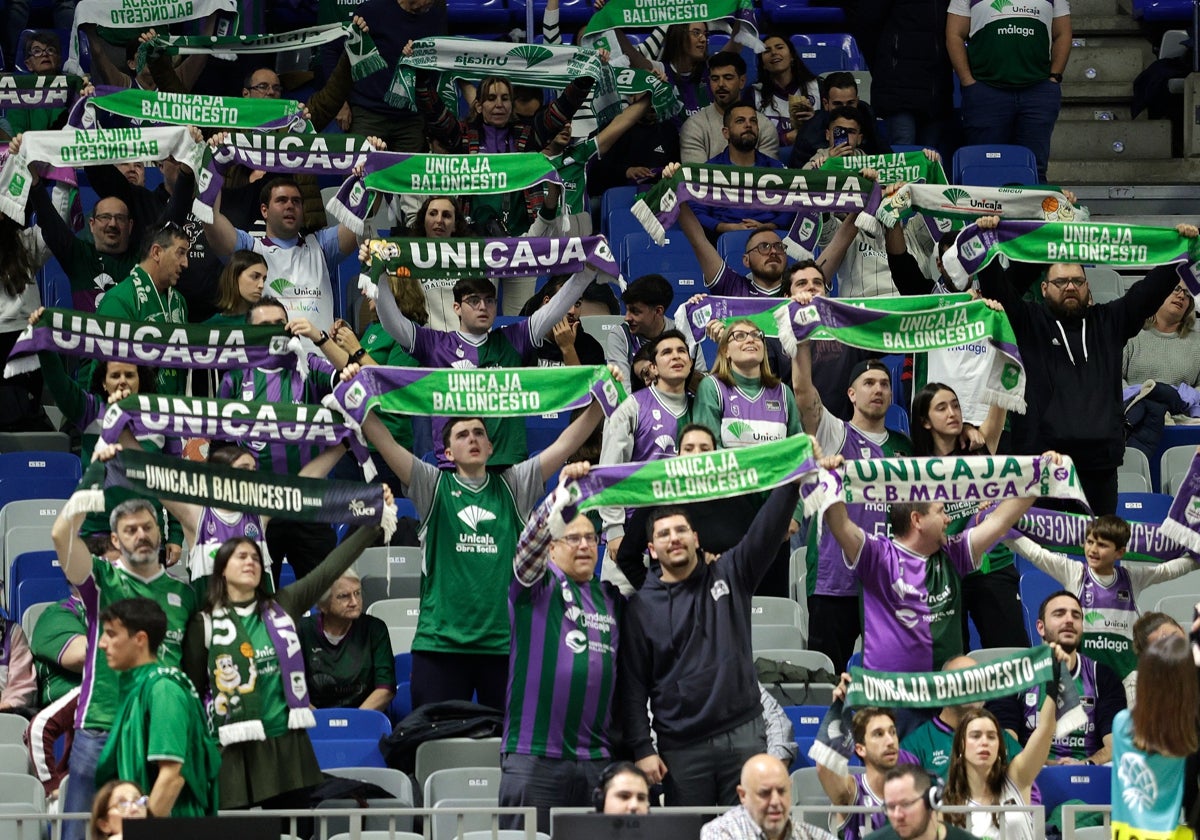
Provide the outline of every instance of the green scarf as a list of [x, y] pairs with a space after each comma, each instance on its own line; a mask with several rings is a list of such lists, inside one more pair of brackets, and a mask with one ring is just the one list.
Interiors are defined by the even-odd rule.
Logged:
[[1013, 498], [1045, 497], [1070, 499], [1087, 504], [1073, 464], [1065, 455], [1061, 466], [1054, 465], [1046, 456], [947, 456], [926, 458], [891, 458], [847, 461], [837, 475], [841, 485], [837, 496], [847, 504], [861, 504], [931, 502], [983, 502]]
[[752, 0], [706, 0], [702, 2], [684, 2], [680, 0], [610, 0], [604, 6], [592, 15], [581, 38], [582, 43], [589, 44], [609, 29], [647, 28], [697, 22], [721, 22], [718, 28], [727, 29], [731, 22], [740, 23], [741, 27], [734, 40], [759, 52], [763, 49], [756, 26]]
[[727, 207], [778, 212], [856, 212], [864, 209], [874, 183], [855, 174], [842, 174], [786, 169], [708, 164], [685, 164], [669, 178], [664, 178], [647, 193], [640, 194], [630, 210], [658, 245], [665, 241], [667, 230], [676, 224], [681, 202], [693, 202], [708, 206]]
[[1091, 217], [1087, 208], [1076, 206], [1056, 187], [985, 187], [958, 185], [906, 184], [887, 198], [883, 197], [881, 185], [887, 182], [881, 178], [865, 211], [856, 218], [855, 226], [873, 235], [880, 235], [883, 229], [896, 225], [918, 212], [937, 221], [939, 230], [951, 230], [976, 220], [981, 216], [996, 215], [1010, 219], [1033, 219], [1049, 221], [1086, 221]]
[[962, 284], [1000, 254], [1015, 261], [1050, 264], [1063, 262], [1131, 267], [1156, 267], [1164, 264], [1182, 262], [1190, 264], [1200, 260], [1200, 238], [1186, 238], [1173, 229], [1122, 224], [1074, 223], [1002, 220], [995, 229], [984, 230], [973, 224], [964, 228], [943, 256], [943, 266], [956, 283]]
[[[833, 338], [844, 344], [882, 353], [909, 353], [951, 348], [986, 339], [997, 351], [988, 372], [983, 398], [988, 402], [1012, 411], [1024, 413], [1026, 376], [1012, 327], [1005, 312], [993, 310], [981, 300], [922, 311], [899, 313], [856, 306], [830, 298], [816, 297], [807, 307], [791, 302], [775, 311], [780, 340], [788, 355], [794, 355], [799, 341], [811, 338]], [[871, 306], [875, 306], [875, 300], [905, 300], [901, 299], [872, 299]]]
[[851, 174], [857, 174], [862, 168], [871, 168], [878, 171], [878, 184], [889, 184], [901, 181], [934, 184], [948, 184], [948, 181], [940, 160], [931, 160], [920, 150], [900, 153], [876, 154], [857, 154], [829, 157], [818, 168], [822, 171], [830, 171]]
[[70, 75], [13, 74], [0, 76], [0, 109], [26, 109], [63, 108], [78, 95], [83, 83], [83, 77]]
[[187, 721], [189, 741], [186, 756], [181, 769], [188, 794], [179, 796], [171, 813], [156, 816], [187, 817], [216, 816], [218, 809], [218, 780], [221, 756], [192, 683], [181, 670], [154, 662], [137, 668], [121, 677], [120, 687], [123, 698], [115, 717], [116, 722], [97, 761], [96, 774], [97, 786], [111, 780], [133, 781], [145, 792], [151, 789], [153, 780], [150, 773], [153, 761], [146, 753], [155, 710], [150, 705], [156, 684], [165, 681], [174, 683], [191, 698], [193, 717]]
[[238, 9], [238, 0], [187, 0], [187, 2], [165, 3], [160, 0], [88, 0], [88, 2], [76, 5], [66, 61], [63, 67], [70, 72], [80, 72], [79, 61], [79, 28], [85, 24], [135, 30], [132, 34], [153, 28], [163, 32], [172, 24], [206, 18], [218, 12], [236, 13]]
[[364, 525], [380, 525], [388, 542], [396, 527], [396, 508], [384, 504], [382, 485], [324, 479], [315, 479], [208, 464], [138, 450], [126, 450], [108, 463], [106, 485], [123, 487], [149, 497], [190, 503], [208, 507], [246, 512], [307, 522], [346, 523], [353, 527]]
[[277, 52], [316, 46], [346, 37], [345, 49], [350, 60], [352, 77], [356, 82], [373, 73], [386, 68], [386, 63], [379, 54], [372, 39], [350, 22], [309, 27], [283, 33], [251, 36], [171, 36], [159, 35], [139, 46], [137, 53], [137, 72], [141, 73], [146, 63], [158, 55], [208, 54], [220, 57], [255, 56], [274, 56]]
[[302, 114], [303, 106], [294, 100], [211, 96], [130, 89], [85, 99], [81, 128], [90, 129], [98, 127], [97, 110], [127, 118], [166, 124], [216, 129], [304, 130], [308, 124]]

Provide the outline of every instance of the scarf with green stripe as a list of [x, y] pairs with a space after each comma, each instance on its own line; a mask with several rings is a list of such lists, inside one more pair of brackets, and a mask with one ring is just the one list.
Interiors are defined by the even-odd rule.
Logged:
[[611, 0], [592, 15], [581, 37], [582, 44], [590, 44], [611, 29], [639, 29], [697, 22], [713, 23], [712, 28], [728, 31], [734, 23], [739, 26], [733, 40], [758, 52], [764, 50], [758, 34], [756, 16], [752, 0], [706, 0], [702, 2], [683, 2], [679, 0]]
[[388, 542], [396, 527], [395, 505], [385, 505], [382, 485], [300, 477], [203, 463], [138, 450], [125, 450], [107, 464], [106, 486], [122, 487], [150, 497], [307, 522], [346, 523], [351, 526], [380, 525]]
[[554, 167], [544, 155], [535, 152], [462, 155], [417, 154], [375, 151], [368, 154], [362, 165], [363, 177], [352, 176], [345, 181], [325, 208], [337, 221], [361, 236], [375, 196], [379, 194], [393, 195], [412, 194], [420, 195], [503, 194], [526, 189], [542, 183], [562, 183]]
[[213, 96], [130, 89], [97, 87], [98, 95], [78, 100], [68, 119], [68, 124], [76, 128], [93, 129], [101, 127], [99, 111], [130, 120], [170, 125], [189, 126], [212, 129], [239, 129], [304, 131], [310, 127], [303, 115], [303, 106], [295, 100]]
[[881, 178], [872, 194], [865, 211], [857, 217], [855, 223], [858, 228], [875, 236], [918, 213], [936, 221], [939, 230], [952, 230], [985, 216], [996, 215], [1009, 219], [1053, 221], [1086, 221], [1091, 217], [1087, 208], [1073, 205], [1066, 195], [1054, 187], [988, 187], [935, 184], [905, 184], [890, 196], [884, 198], [881, 185], [888, 182]]
[[1026, 376], [1012, 327], [1005, 313], [991, 308], [984, 301], [973, 301], [920, 311], [895, 312], [884, 308], [883, 301], [904, 299], [872, 299], [871, 308], [860, 307], [825, 297], [817, 297], [806, 307], [791, 301], [774, 312], [780, 339], [788, 355], [794, 355], [799, 342], [811, 338], [833, 338], [844, 344], [885, 354], [919, 352], [957, 347], [968, 343], [987, 340], [996, 350], [981, 397], [985, 402], [1024, 414]]
[[337, 386], [325, 404], [339, 411], [349, 426], [357, 430], [371, 410], [394, 414], [451, 417], [501, 417], [528, 416], [575, 410], [597, 400], [607, 417], [612, 414], [626, 395], [606, 366], [566, 366], [542, 368], [486, 368], [470, 370], [389, 367], [370, 365], [362, 368], [354, 378]]
[[75, 5], [74, 18], [68, 43], [68, 54], [63, 66], [68, 72], [80, 73], [79, 27], [86, 24], [118, 28], [133, 29], [136, 33], [152, 28], [164, 32], [170, 25], [209, 17], [217, 13], [238, 13], [238, 0], [189, 0], [177, 3], [165, 3], [160, 0], [88, 0]]
[[587, 76], [595, 80], [589, 97], [599, 125], [603, 127], [621, 111], [620, 97], [649, 93], [659, 120], [669, 119], [679, 112], [681, 106], [671, 86], [652, 74], [642, 70], [622, 71], [618, 74], [591, 48], [534, 44], [517, 44], [456, 37], [421, 38], [413, 43], [413, 55], [400, 58], [385, 97], [388, 104], [400, 109], [414, 109], [417, 96], [416, 70], [440, 71], [439, 95], [452, 111], [458, 110], [458, 94], [454, 82], [458, 80], [475, 81], [498, 74], [517, 84], [562, 90], [575, 78]]
[[[268, 692], [259, 690], [255, 648], [243, 624], [243, 619], [234, 608], [219, 608], [211, 612], [202, 612], [208, 660], [209, 683], [206, 704], [222, 745], [267, 740], [262, 718], [273, 715], [267, 707], [280, 702]], [[278, 659], [284, 696], [288, 711], [288, 729], [295, 730], [312, 728], [317, 723], [310, 708], [301, 646], [295, 623], [278, 603], [272, 601], [260, 608], [260, 615]]]
[[[1200, 238], [1184, 237], [1174, 229], [1113, 223], [1078, 223], [1002, 220], [995, 229], [985, 230], [974, 224], [966, 226], [943, 256], [943, 267], [959, 286], [1002, 253], [1010, 260], [1032, 263], [1075, 263], [1150, 268], [1169, 263], [1195, 264], [1200, 258]], [[1181, 272], [1194, 294], [1200, 291], [1193, 271]]]
[[1161, 530], [1164, 535], [1181, 543], [1194, 553], [1200, 554], [1200, 454], [1196, 454], [1190, 463], [1188, 470], [1176, 491], [1175, 498], [1169, 511], [1167, 519], [1162, 523]]
[[864, 209], [874, 183], [855, 174], [826, 173], [803, 170], [709, 164], [685, 164], [669, 177], [664, 178], [648, 192], [638, 196], [630, 210], [658, 245], [666, 240], [666, 231], [676, 223], [682, 201], [709, 206], [797, 213], [797, 223], [789, 237], [800, 243], [815, 238], [816, 231], [807, 231], [801, 236], [797, 232], [802, 220], [820, 212], [856, 212]]
[[83, 77], [72, 75], [8, 74], [0, 76], [0, 109], [9, 110], [55, 108], [65, 108], [77, 95], [83, 84]]
[[[1009, 536], [1027, 536], [1046, 549], [1067, 554], [1079, 554], [1084, 544], [1087, 529], [1094, 521], [1093, 517], [1081, 514], [1050, 510], [1035, 507], [1030, 509], [1015, 525]], [[1178, 531], [1153, 523], [1130, 521], [1131, 536], [1121, 561], [1148, 562], [1158, 563], [1177, 558], [1189, 550], [1188, 546], [1174, 536]]]
[[175, 36], [159, 35], [141, 44], [137, 52], [137, 72], [141, 72], [146, 64], [158, 55], [206, 54], [234, 60], [241, 56], [274, 57], [277, 52], [312, 47], [345, 38], [345, 49], [350, 61], [352, 78], [357, 81], [386, 68], [386, 63], [379, 54], [371, 37], [350, 22], [307, 27], [279, 34], [228, 36]]

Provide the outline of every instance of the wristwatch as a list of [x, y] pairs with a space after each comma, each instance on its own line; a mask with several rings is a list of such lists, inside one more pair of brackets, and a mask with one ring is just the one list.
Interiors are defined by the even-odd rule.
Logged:
[[349, 355], [348, 362], [351, 363], [358, 363], [366, 353], [365, 348], [360, 347], [358, 350]]
[[315, 347], [320, 347], [324, 344], [329, 341], [330, 337], [327, 331], [322, 330], [320, 334], [320, 338], [314, 342]]
[[1049, 74], [1048, 78], [1053, 81], [1060, 84], [1063, 82], [1063, 73], [1053, 73], [1053, 72]]

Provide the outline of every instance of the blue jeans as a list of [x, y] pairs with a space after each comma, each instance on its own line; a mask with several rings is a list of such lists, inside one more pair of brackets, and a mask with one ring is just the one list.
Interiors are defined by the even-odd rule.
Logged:
[[1012, 144], [1024, 146], [1032, 151], [1036, 160], [1039, 181], [1045, 183], [1052, 132], [1060, 109], [1062, 91], [1059, 84], [1047, 79], [1022, 88], [1010, 89], [996, 88], [979, 81], [962, 88], [962, 116], [968, 144]]
[[943, 130], [943, 120], [910, 112], [901, 112], [884, 118], [887, 129], [889, 145], [919, 145], [925, 148], [937, 149], [941, 142]]
[[[63, 804], [63, 813], [90, 812], [96, 788], [95, 774], [99, 756], [108, 740], [110, 732], [93, 729], [82, 729], [75, 732], [68, 763], [69, 781]], [[88, 822], [73, 820], [64, 825], [63, 840], [84, 840]]]

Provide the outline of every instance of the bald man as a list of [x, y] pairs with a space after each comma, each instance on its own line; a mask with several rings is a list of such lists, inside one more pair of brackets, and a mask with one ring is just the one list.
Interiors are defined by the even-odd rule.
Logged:
[[[910, 732], [902, 741], [901, 748], [911, 753], [919, 759], [922, 766], [930, 772], [944, 778], [948, 770], [955, 730], [963, 714], [970, 710], [983, 708], [983, 701], [943, 707], [937, 716]], [[942, 671], [961, 670], [978, 664], [973, 658], [964, 655], [951, 658], [943, 666]], [[1021, 744], [1005, 729], [1004, 738], [1009, 760], [1021, 751]]]
[[738, 840], [749, 837], [762, 837], [766, 840], [834, 840], [833, 835], [821, 829], [791, 819], [791, 782], [787, 767], [777, 758], [765, 753], [752, 756], [743, 766], [737, 792], [741, 804], [705, 825], [701, 831], [700, 840]]

